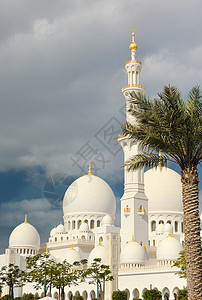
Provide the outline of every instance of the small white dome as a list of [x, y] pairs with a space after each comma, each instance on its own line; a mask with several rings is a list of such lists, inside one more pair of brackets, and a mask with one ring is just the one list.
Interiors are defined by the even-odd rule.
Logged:
[[65, 233], [65, 229], [64, 225], [60, 223], [57, 227], [56, 232], [57, 230], [57, 234], [60, 234]]
[[101, 245], [96, 246], [90, 253], [88, 260], [88, 264], [91, 265], [94, 261], [95, 258], [101, 258], [101, 263], [105, 263], [105, 250], [104, 246], [100, 244]]
[[64, 196], [63, 203], [63, 211], [65, 216], [72, 213], [82, 213], [86, 214], [90, 213], [105, 214], [108, 212], [114, 216], [116, 207], [116, 199], [113, 192], [108, 184], [102, 179], [94, 175], [84, 175], [73, 182], [69, 187], [66, 192]]
[[120, 259], [121, 264], [134, 264], [145, 265], [145, 251], [143, 247], [138, 243], [136, 241], [132, 240], [126, 244], [121, 252]]
[[113, 225], [113, 217], [111, 215], [107, 214], [103, 217], [102, 221], [102, 225], [106, 225], [110, 226]]
[[157, 225], [156, 233], [159, 234], [163, 234], [164, 232], [164, 225], [165, 224], [161, 223]]
[[35, 227], [30, 224], [25, 220], [25, 222], [17, 226], [12, 232], [9, 239], [9, 247], [14, 248], [22, 247], [25, 248], [38, 249], [40, 246], [40, 237], [38, 232], [35, 228]]
[[167, 234], [170, 232], [171, 234], [173, 232], [173, 228], [171, 224], [170, 223], [166, 223], [164, 227], [164, 233], [168, 233]]
[[56, 227], [54, 227], [50, 232], [50, 237], [54, 237], [56, 235], [57, 231]]
[[83, 222], [80, 227], [79, 230], [80, 231], [89, 231], [89, 225], [85, 222]]
[[151, 212], [183, 212], [182, 201], [182, 191], [181, 178], [179, 174], [171, 169], [166, 167], [156, 167], [158, 168], [153, 168], [144, 173], [145, 191], [146, 195], [148, 199], [148, 210], [151, 214]]
[[157, 260], [160, 261], [176, 261], [179, 256], [179, 252], [183, 250], [183, 248], [179, 241], [175, 238], [170, 235], [169, 235], [159, 243], [159, 245], [157, 249]]
[[81, 255], [78, 251], [73, 248], [73, 245], [72, 248], [67, 250], [63, 257], [62, 258], [62, 263], [65, 259], [68, 263], [72, 264], [76, 261], [80, 261], [82, 260], [82, 256]]

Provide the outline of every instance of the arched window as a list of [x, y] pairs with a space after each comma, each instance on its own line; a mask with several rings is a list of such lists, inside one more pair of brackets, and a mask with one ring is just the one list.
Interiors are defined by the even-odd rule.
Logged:
[[181, 226], [181, 232], [184, 233], [184, 225], [182, 221]]
[[85, 240], [86, 239], [84, 235], [82, 235], [81, 238], [83, 240]]
[[90, 228], [93, 229], [94, 229], [94, 220], [91, 220], [90, 223]]
[[57, 242], [57, 237], [55, 237], [55, 242]]
[[75, 228], [76, 223], [73, 219], [72, 224], [72, 230], [76, 229]]
[[155, 246], [155, 240], [153, 240], [153, 246]]
[[152, 221], [151, 224], [151, 229], [152, 233], [154, 231], [156, 231], [156, 221]]
[[88, 294], [86, 290], [84, 290], [82, 294], [83, 299], [86, 300], [88, 299]]
[[171, 220], [168, 220], [167, 223], [170, 224], [171, 224]]
[[136, 287], [133, 291], [133, 297], [135, 298], [139, 298], [139, 291]]
[[103, 237], [100, 237], [99, 240], [99, 244], [103, 242]]
[[71, 228], [71, 223], [72, 222], [68, 221], [68, 232]]
[[97, 227], [100, 227], [100, 220], [98, 220], [97, 223]]
[[159, 224], [164, 224], [164, 222], [165, 221], [161, 220], [160, 219]]
[[80, 227], [82, 222], [80, 221], [82, 220], [78, 220], [78, 221], [77, 225], [79, 230]]
[[174, 224], [175, 230], [175, 232], [178, 232], [178, 222], [176, 220]]

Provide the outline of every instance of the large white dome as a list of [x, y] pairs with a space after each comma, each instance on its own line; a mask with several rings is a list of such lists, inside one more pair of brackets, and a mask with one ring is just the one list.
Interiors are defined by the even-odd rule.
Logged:
[[105, 261], [105, 249], [103, 245], [101, 244], [97, 246], [90, 252], [90, 254], [88, 259], [88, 263], [90, 266], [93, 262], [94, 264], [94, 259], [99, 258], [101, 258], [101, 263], [103, 263], [104, 265]]
[[176, 261], [179, 256], [179, 252], [183, 250], [183, 248], [179, 241], [175, 238], [172, 236], [170, 235], [161, 241], [157, 249], [157, 260], [160, 261]]
[[26, 221], [25, 222], [17, 226], [12, 232], [9, 239], [9, 247], [18, 248], [18, 247], [25, 248], [36, 249], [40, 247], [40, 237], [38, 232], [35, 228], [35, 227], [30, 224]]
[[64, 215], [75, 213], [98, 213], [104, 214], [108, 213], [114, 216], [116, 207], [116, 200], [112, 190], [106, 182], [100, 178], [94, 175], [89, 175], [89, 174], [81, 177], [74, 181], [67, 190], [64, 196], [63, 203], [63, 209]]
[[62, 263], [65, 259], [68, 263], [72, 264], [76, 261], [80, 262], [82, 260], [82, 256], [81, 255], [78, 251], [73, 248], [73, 245], [72, 248], [67, 250], [64, 255], [62, 259]]
[[181, 179], [180, 175], [176, 172], [166, 167], [156, 167], [158, 168], [153, 168], [144, 173], [145, 188], [145, 192], [148, 199], [148, 209], [150, 213], [153, 212], [183, 212], [182, 201], [182, 194]]
[[134, 264], [145, 265], [145, 251], [143, 247], [135, 241], [133, 240], [126, 244], [121, 252], [120, 259], [121, 264]]

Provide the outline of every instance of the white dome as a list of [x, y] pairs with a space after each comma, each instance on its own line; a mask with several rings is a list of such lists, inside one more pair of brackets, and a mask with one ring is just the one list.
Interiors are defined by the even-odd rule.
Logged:
[[92, 213], [105, 214], [108, 212], [114, 216], [116, 207], [116, 200], [113, 192], [109, 186], [105, 181], [98, 177], [93, 175], [84, 175], [73, 182], [67, 190], [64, 196], [63, 203], [63, 209], [64, 215], [71, 213]]
[[56, 232], [59, 234], [65, 233], [65, 229], [64, 225], [60, 223], [57, 227]]
[[108, 214], [104, 216], [102, 220], [102, 225], [109, 225], [109, 226], [113, 225], [113, 217], [110, 215]]
[[159, 243], [159, 245], [157, 248], [157, 260], [160, 261], [176, 261], [179, 256], [179, 252], [183, 250], [183, 248], [179, 241], [175, 238], [169, 235]]
[[164, 227], [164, 233], [168, 233], [167, 234], [170, 232], [172, 233], [173, 232], [173, 228], [171, 224], [167, 223], [166, 223]]
[[133, 240], [126, 244], [121, 252], [120, 259], [121, 264], [136, 264], [145, 265], [145, 251], [143, 247], [139, 244]]
[[72, 264], [76, 261], [81, 261], [82, 259], [82, 257], [80, 253], [72, 247], [71, 249], [68, 249], [62, 258], [62, 263], [65, 259], [68, 263]]
[[50, 237], [54, 237], [56, 235], [57, 231], [56, 227], [54, 227], [50, 232]]
[[35, 248], [35, 249], [40, 247], [40, 237], [38, 232], [35, 228], [35, 227], [30, 224], [26, 221], [25, 222], [17, 226], [12, 232], [9, 239], [9, 247], [13, 247], [16, 248], [20, 247], [27, 248]]
[[176, 172], [166, 167], [156, 167], [158, 168], [153, 168], [147, 171], [144, 176], [145, 186], [145, 192], [148, 199], [148, 209], [150, 213], [153, 212], [183, 212], [182, 201], [182, 192], [181, 179], [180, 175]]
[[156, 233], [161, 234], [165, 233], [164, 232], [164, 225], [165, 224], [161, 223], [157, 225]]
[[83, 222], [80, 227], [79, 230], [80, 231], [89, 231], [89, 225], [85, 222]]
[[103, 245], [99, 245], [95, 247], [90, 253], [88, 260], [88, 264], [91, 265], [94, 261], [95, 258], [101, 258], [101, 263], [105, 263], [105, 249]]

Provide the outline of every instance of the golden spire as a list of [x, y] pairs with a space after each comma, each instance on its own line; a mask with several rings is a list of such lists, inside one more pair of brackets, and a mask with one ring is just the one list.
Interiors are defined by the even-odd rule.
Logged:
[[89, 168], [88, 175], [92, 175], [91, 168], [92, 159], [91, 161], [90, 159], [89, 164]]
[[48, 254], [49, 252], [48, 251], [48, 247], [46, 247], [46, 249], [45, 253]]
[[134, 235], [132, 235], [132, 239], [131, 242], [135, 242]]
[[132, 42], [129, 47], [131, 51], [133, 50], [137, 50], [137, 44], [135, 42], [135, 30], [133, 27], [132, 38]]
[[159, 162], [158, 167], [162, 167], [162, 158], [160, 150], [159, 152]]
[[102, 240], [100, 238], [99, 245], [100, 246], [104, 246], [102, 244]]
[[72, 245], [71, 250], [74, 250], [73, 246], [73, 242]]
[[143, 246], [144, 250], [146, 249], [145, 245]]
[[25, 214], [25, 219], [24, 224], [28, 224], [27, 219], [27, 214]]
[[169, 230], [169, 234], [168, 237], [172, 237], [171, 232], [171, 230]]

